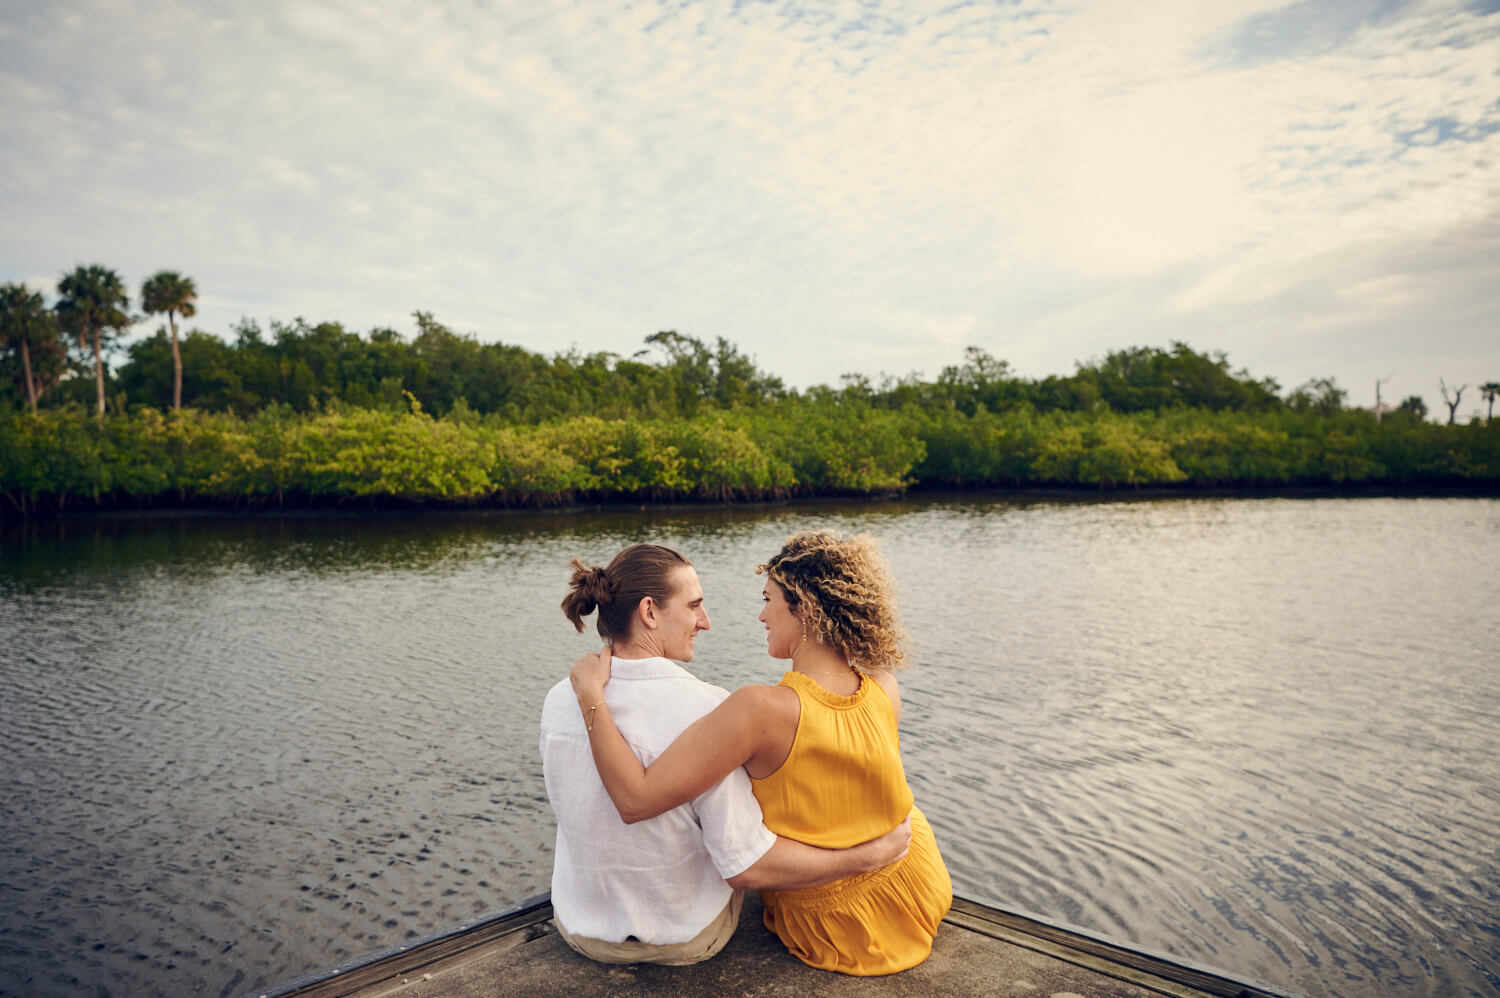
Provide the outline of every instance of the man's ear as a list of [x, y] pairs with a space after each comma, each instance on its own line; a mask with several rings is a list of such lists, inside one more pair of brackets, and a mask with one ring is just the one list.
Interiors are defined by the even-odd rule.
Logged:
[[637, 613], [641, 621], [647, 628], [654, 629], [658, 625], [654, 600], [649, 596], [644, 596], [638, 605]]

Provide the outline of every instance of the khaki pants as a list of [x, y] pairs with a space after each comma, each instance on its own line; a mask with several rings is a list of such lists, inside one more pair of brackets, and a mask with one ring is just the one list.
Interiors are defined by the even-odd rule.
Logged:
[[641, 942], [632, 938], [618, 943], [571, 935], [556, 917], [553, 922], [560, 936], [575, 951], [595, 961], [614, 964], [645, 963], [679, 966], [699, 963], [717, 954], [727, 943], [737, 927], [743, 904], [743, 891], [736, 890], [722, 912], [693, 939], [680, 943], [655, 945]]

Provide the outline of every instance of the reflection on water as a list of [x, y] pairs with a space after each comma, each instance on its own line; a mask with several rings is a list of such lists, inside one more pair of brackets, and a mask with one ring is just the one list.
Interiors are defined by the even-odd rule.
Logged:
[[1490, 995], [1500, 982], [1500, 679], [1493, 650], [1500, 638], [1500, 503], [1492, 500], [1224, 500], [1022, 505], [970, 498], [874, 504], [531, 515], [70, 520], [0, 534], [0, 761], [0, 994], [240, 994], [499, 907], [547, 889], [553, 835], [534, 740], [542, 695], [593, 638], [574, 635], [558, 609], [570, 556], [603, 561], [624, 544], [647, 539], [680, 547], [699, 565], [715, 627], [699, 641], [699, 672], [724, 685], [776, 679], [781, 667], [764, 656], [754, 566], [795, 529], [823, 525], [881, 535], [899, 577], [918, 664], [904, 676], [903, 746], [915, 792], [935, 826], [958, 890], [1314, 995]]

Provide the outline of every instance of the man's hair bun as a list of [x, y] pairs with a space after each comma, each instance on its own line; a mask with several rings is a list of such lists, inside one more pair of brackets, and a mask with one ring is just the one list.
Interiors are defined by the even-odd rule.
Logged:
[[615, 595], [615, 588], [606, 569], [598, 565], [586, 566], [575, 557], [570, 563], [573, 570], [569, 585], [569, 589], [562, 602], [562, 610], [578, 631], [582, 632], [584, 628], [583, 618], [592, 613], [600, 606], [607, 606], [612, 603]]

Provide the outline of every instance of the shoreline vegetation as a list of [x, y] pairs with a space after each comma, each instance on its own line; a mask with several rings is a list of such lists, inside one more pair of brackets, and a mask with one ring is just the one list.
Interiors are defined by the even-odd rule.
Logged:
[[[361, 337], [336, 323], [273, 325], [269, 337], [247, 320], [231, 342], [193, 329], [181, 338], [179, 365], [165, 330], [131, 344], [117, 369], [104, 365], [53, 381], [35, 409], [12, 382], [0, 405], [0, 515], [172, 507], [236, 510], [312, 508], [552, 508], [625, 503], [733, 503], [972, 490], [1201, 494], [1305, 491], [1404, 494], [1500, 494], [1500, 430], [1491, 419], [1430, 423], [1418, 398], [1380, 415], [1344, 406], [1347, 395], [1330, 379], [1316, 379], [1282, 396], [1276, 383], [1231, 370], [1224, 354], [1199, 354], [1184, 344], [1113, 352], [1066, 377], [1020, 379], [1001, 361], [974, 347], [935, 379], [846, 376], [840, 386], [791, 391], [722, 338], [713, 346], [674, 332], [656, 333], [636, 355], [562, 353], [551, 357], [458, 335], [419, 311], [414, 339], [383, 329]], [[101, 376], [109, 394], [105, 412], [90, 408]]]
[[1347, 490], [1500, 494], [1500, 429], [1482, 422], [1451, 426], [1388, 418], [1378, 425], [1370, 413], [1222, 412], [1188, 409], [1141, 413], [929, 410], [914, 406], [883, 410], [864, 400], [789, 400], [754, 411], [718, 411], [687, 419], [607, 419], [582, 415], [528, 426], [475, 416], [435, 418], [418, 409], [406, 412], [338, 406], [303, 414], [275, 405], [248, 417], [188, 409], [169, 414], [148, 406], [100, 420], [80, 407], [0, 414], [0, 496], [8, 513], [166, 506], [247, 508], [329, 506], [547, 507], [620, 502], [758, 502], [822, 496], [869, 496], [920, 490], [1206, 491]]

